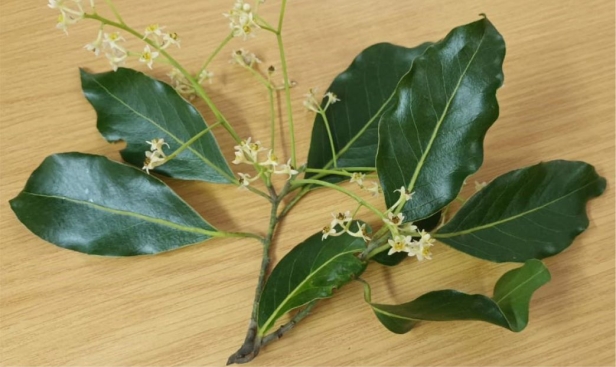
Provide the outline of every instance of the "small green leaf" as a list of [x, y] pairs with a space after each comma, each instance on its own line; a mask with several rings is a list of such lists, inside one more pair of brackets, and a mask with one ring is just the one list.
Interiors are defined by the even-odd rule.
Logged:
[[[387, 43], [380, 43], [371, 46], [362, 51], [345, 71], [337, 76], [328, 89], [340, 98], [340, 102], [330, 105], [326, 112], [338, 158], [337, 163], [338, 167], [375, 167], [375, 159], [378, 139], [377, 122], [390, 101], [396, 86], [404, 74], [408, 72], [414, 59], [423, 53], [430, 43], [425, 43], [412, 49]], [[333, 157], [325, 124], [321, 116], [317, 114], [314, 121], [307, 168], [332, 168]], [[343, 181], [345, 177], [332, 175], [323, 179], [332, 182]], [[308, 173], [307, 178], [316, 174]]]
[[[197, 110], [177, 93], [171, 86], [131, 69], [120, 68], [115, 72], [92, 74], [80, 69], [83, 92], [96, 111], [98, 116], [97, 127], [108, 142], [126, 141], [127, 145], [121, 152], [122, 158], [131, 164], [142, 167], [145, 157], [145, 152], [151, 147], [145, 142], [157, 138], [163, 138], [170, 146], [163, 149], [168, 155], [196, 135], [208, 128], [204, 120]], [[235, 181], [231, 171], [221, 152], [214, 136], [210, 130], [172, 160], [157, 168], [155, 172], [179, 179], [204, 181], [218, 183], [230, 183]]]
[[33, 172], [22, 192], [9, 203], [19, 219], [28, 229], [41, 238], [58, 246], [85, 253], [108, 256], [127, 256], [157, 253], [204, 241], [212, 237], [217, 231], [199, 216], [195, 211], [160, 180], [138, 169], [115, 162], [101, 156], [78, 153], [64, 153], [50, 156]]
[[[291, 310], [302, 306], [314, 300], [331, 297], [334, 289], [338, 288], [360, 275], [365, 270], [365, 264], [357, 258], [357, 254], [363, 251], [366, 247], [364, 240], [347, 234], [322, 240], [322, 234], [319, 232], [298, 245], [280, 260], [267, 280], [263, 290], [259, 304], [258, 317], [258, 323], [259, 335], [264, 335], [274, 324], [276, 320]], [[358, 222], [351, 222], [351, 227], [354, 231]]]
[[483, 259], [498, 262], [523, 262], [532, 258], [540, 259], [557, 254], [565, 249], [573, 242], [574, 238], [585, 230], [589, 223], [586, 213], [586, 204], [589, 200], [602, 194], [606, 185], [605, 179], [599, 176], [591, 165], [581, 162], [557, 160], [532, 166], [507, 173], [497, 178], [467, 201], [454, 217], [433, 236], [439, 240], [460, 251]]
[[[409, 258], [408, 253], [404, 252], [398, 252], [388, 255], [388, 251], [384, 251], [378, 253], [370, 259], [381, 264], [387, 266], [394, 266], [399, 264], [406, 259]], [[419, 221], [414, 223], [418, 228], [420, 230], [424, 230], [429, 232], [436, 228], [439, 223], [441, 219], [441, 212], [437, 212], [437, 213], [428, 218]]]
[[504, 274], [496, 284], [492, 299], [482, 295], [471, 295], [453, 290], [446, 290], [434, 291], [421, 296], [413, 301], [398, 305], [387, 305], [371, 303], [368, 295], [367, 300], [381, 323], [392, 332], [400, 334], [408, 332], [420, 321], [441, 321], [470, 320], [485, 321], [508, 329], [515, 332], [523, 330], [527, 326], [529, 315], [529, 303], [534, 292], [550, 280], [550, 273], [540, 260], [529, 260], [520, 268], [514, 269]]
[[415, 59], [411, 69], [400, 82], [390, 109], [384, 113], [379, 124], [379, 143], [376, 164], [387, 207], [391, 207], [400, 196], [393, 191], [403, 186], [415, 193], [412, 200], [407, 201], [402, 211], [409, 222], [428, 217], [455, 199], [467, 177], [478, 170], [483, 160], [483, 139], [488, 129], [496, 120], [499, 113], [496, 91], [503, 83], [502, 63], [505, 55], [505, 45], [501, 36], [486, 18], [464, 26], [453, 29], [444, 40], [429, 47], [423, 55]]

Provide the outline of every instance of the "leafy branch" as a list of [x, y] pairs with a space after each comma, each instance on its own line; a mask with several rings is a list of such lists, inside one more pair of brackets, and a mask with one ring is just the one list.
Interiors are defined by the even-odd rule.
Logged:
[[[190, 73], [167, 51], [171, 45], [179, 45], [179, 35], [152, 24], [141, 33], [126, 24], [111, 0], [104, 0], [118, 21], [100, 16], [92, 4], [92, 12], [86, 12], [79, 1], [50, 0], [49, 7], [61, 11], [58, 28], [63, 29], [83, 19], [100, 22], [98, 38], [85, 47], [95, 53], [105, 52], [114, 71], [93, 75], [81, 69], [82, 90], [97, 113], [97, 128], [108, 142], [126, 141], [121, 157], [135, 168], [87, 153], [52, 154], [33, 173], [22, 192], [9, 203], [18, 218], [32, 233], [58, 246], [88, 254], [119, 256], [155, 254], [217, 238], [250, 238], [259, 240], [263, 251], [248, 329], [242, 346], [229, 357], [228, 363], [245, 363], [255, 358], [263, 347], [280, 338], [307, 316], [321, 299], [333, 297], [335, 290], [356, 279], [364, 283], [365, 300], [380, 322], [393, 333], [408, 333], [419, 321], [481, 320], [518, 332], [527, 326], [530, 300], [534, 292], [551, 279], [541, 259], [558, 254], [589, 226], [586, 203], [604, 192], [606, 181], [588, 163], [562, 160], [546, 162], [506, 173], [483, 185], [467, 201], [458, 196], [465, 182], [483, 163], [483, 138], [498, 116], [497, 89], [502, 85], [505, 45], [501, 35], [486, 17], [452, 30], [443, 40], [408, 48], [382, 42], [365, 49], [321, 96], [311, 89], [303, 106], [316, 113], [307, 163], [298, 166], [290, 81], [282, 32], [288, 1], [282, 0], [276, 27], [258, 14], [260, 0], [253, 6], [241, 0], [225, 15], [232, 30], [205, 60], [196, 76]], [[522, 262], [523, 266], [505, 273], [496, 284], [492, 298], [450, 290], [433, 291], [401, 305], [385, 305], [372, 302], [369, 282], [359, 278], [370, 264], [399, 265], [406, 259], [429, 260], [437, 240], [467, 254], [492, 262]], [[276, 36], [284, 83], [277, 87], [272, 81], [273, 67], [265, 74], [258, 69], [259, 57], [243, 49], [234, 51], [232, 61], [248, 71], [268, 92], [270, 120], [270, 150], [251, 137], [241, 138], [201, 85], [212, 76], [206, 68], [234, 38], [251, 38], [259, 28]], [[268, 200], [270, 204], [269, 222], [264, 235], [216, 229], [149, 171], [178, 179], [230, 184]], [[328, 224], [292, 249], [270, 270], [271, 250], [279, 223], [316, 187], [339, 191], [357, 203], [357, 210], [334, 213]], [[284, 163], [275, 155], [275, 97], [283, 89], [292, 156]], [[136, 57], [150, 68], [159, 57], [173, 68], [174, 87], [122, 66], [128, 57]], [[238, 172], [236, 179], [212, 132], [220, 124], [236, 142], [234, 165], [248, 165], [255, 173]], [[216, 121], [209, 125], [187, 98], [197, 94], [214, 114]], [[123, 48], [121, 30], [146, 43], [139, 54]], [[366, 209], [378, 219], [376, 230], [358, 218], [361, 209]], [[367, 193], [384, 196], [383, 205], [374, 205], [362, 196]], [[450, 204], [457, 199], [462, 207], [450, 220]], [[292, 320], [279, 326], [281, 317], [296, 310]], [[285, 177], [283, 185], [275, 185], [275, 177]], [[255, 187], [254, 181], [261, 180], [266, 190]], [[108, 27], [119, 31], [105, 34]]]

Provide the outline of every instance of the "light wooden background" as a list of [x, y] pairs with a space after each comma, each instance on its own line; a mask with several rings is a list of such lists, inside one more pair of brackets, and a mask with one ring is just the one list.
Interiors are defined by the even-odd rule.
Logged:
[[[293, 91], [300, 159], [307, 157], [312, 116], [301, 109], [302, 95], [312, 86], [324, 88], [364, 48], [376, 42], [387, 41], [409, 46], [442, 38], [451, 28], [478, 19], [478, 13], [486, 13], [507, 40], [506, 83], [499, 93], [501, 117], [487, 136], [485, 163], [475, 178], [484, 181], [515, 168], [557, 158], [590, 161], [609, 182], [605, 195], [589, 204], [590, 227], [568, 251], [546, 260], [554, 279], [532, 299], [530, 327], [517, 334], [480, 322], [425, 323], [408, 335], [392, 335], [380, 325], [363, 302], [361, 285], [352, 283], [318, 306], [312, 315], [280, 341], [265, 348], [252, 365], [520, 365], [614, 365], [614, 4], [611, 0], [514, 1], [342, 0], [289, 1], [286, 38], [291, 77], [299, 84]], [[108, 70], [104, 57], [96, 59], [81, 48], [96, 36], [96, 24], [82, 23], [71, 28], [69, 37], [54, 29], [57, 14], [40, 1], [3, 0], [1, 6], [1, 183], [0, 202], [1, 224], [1, 356], [2, 365], [115, 366], [224, 365], [227, 357], [241, 344], [248, 321], [260, 258], [260, 246], [252, 240], [216, 240], [158, 256], [114, 259], [91, 257], [47, 244], [27, 231], [8, 208], [7, 201], [19, 193], [30, 174], [46, 156], [56, 152], [81, 151], [119, 158], [120, 145], [107, 145], [95, 128], [95, 112], [81, 95], [77, 67], [98, 71]], [[489, 295], [497, 278], [510, 267], [480, 261], [440, 245], [432, 262], [409, 263], [394, 269], [372, 266], [364, 276], [372, 285], [375, 302], [406, 302], [430, 290], [450, 288]], [[227, 33], [227, 25], [221, 14], [232, 6], [232, 0], [174, 1], [116, 0], [127, 22], [140, 29], [156, 21], [181, 34], [182, 48], [172, 53], [194, 70]], [[267, 98], [257, 82], [227, 63], [232, 48], [245, 47], [257, 53], [267, 64], [279, 65], [274, 39], [263, 31], [254, 41], [234, 41], [212, 66], [217, 78], [208, 91], [239, 131], [267, 141]], [[170, 182], [171, 186], [218, 228], [261, 232], [267, 223], [264, 200], [234, 188], [193, 182]], [[283, 223], [275, 248], [276, 259], [328, 222], [330, 211], [352, 209], [352, 203], [338, 193], [322, 191], [309, 195]], [[262, 6], [262, 15], [274, 21], [280, 3], [276, 0]], [[233, 158], [233, 144], [220, 129], [218, 136], [226, 157]], [[168, 68], [158, 64], [152, 74], [165, 80]], [[127, 65], [146, 70], [134, 60]], [[207, 120], [212, 115], [199, 104]]]

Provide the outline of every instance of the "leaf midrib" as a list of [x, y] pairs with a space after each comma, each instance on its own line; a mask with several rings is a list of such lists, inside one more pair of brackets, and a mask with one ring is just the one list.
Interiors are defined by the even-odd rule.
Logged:
[[328, 265], [336, 259], [342, 256], [355, 253], [360, 252], [360, 250], [356, 249], [342, 252], [332, 257], [312, 272], [300, 283], [296, 286], [292, 292], [287, 295], [283, 301], [274, 311], [271, 315], [259, 330], [259, 334], [262, 335], [270, 329], [272, 323], [278, 318], [276, 316], [285, 305], [295, 296], [299, 289], [303, 287], [310, 279], [327, 265]]
[[[480, 49], [486, 36], [485, 28], [482, 36], [476, 49], [464, 70], [462, 74], [461, 74], [455, 87], [445, 106], [444, 110], [435, 127], [431, 137], [420, 159], [407, 188], [409, 192], [413, 192], [414, 187], [427, 157], [436, 138], [442, 124], [449, 111], [450, 106], [456, 95], [461, 84]], [[415, 63], [413, 63], [413, 67], [415, 67]]]
[[[175, 140], [178, 144], [183, 145], [185, 142], [180, 139], [150, 118], [142, 114], [126, 103], [120, 98], [114, 94], [109, 90], [95, 78], [90, 78], [112, 98], [136, 115], [151, 123], [153, 125]], [[214, 164], [208, 159], [199, 152], [195, 150], [191, 145], [186, 148], [199, 158], [207, 165], [232, 182], [235, 180], [231, 177], [225, 172]]]
[[404, 320], [420, 322], [418, 321], [424, 321], [423, 319], [419, 319], [403, 316], [397, 314], [393, 314], [384, 310], [380, 309], [373, 304], [370, 304], [374, 311], [375, 311], [386, 316], [387, 316]]
[[442, 233], [437, 233], [433, 234], [435, 238], [447, 238], [469, 234], [478, 231], [491, 228], [496, 226], [516, 219], [527, 215], [542, 209], [551, 205], [559, 201], [563, 200], [569, 196], [574, 194], [579, 191], [584, 189], [589, 186], [596, 183], [600, 179], [596, 179], [576, 189], [567, 194], [560, 197], [547, 203], [537, 207], [530, 210], [525, 211], [521, 213], [498, 221], [460, 231], [440, 234]]
[[102, 211], [118, 215], [136, 218], [152, 223], [157, 224], [178, 230], [188, 232], [202, 234], [210, 237], [215, 235], [217, 231], [211, 231], [196, 227], [184, 226], [176, 223], [161, 219], [152, 217], [137, 213], [111, 208], [101, 205], [85, 201], [69, 198], [62, 196], [40, 194], [24, 191], [22, 191], [22, 194], [33, 196], [67, 201], [70, 202], [81, 205], [89, 206]]
[[493, 300], [499, 307], [500, 309], [500, 303], [507, 298], [521, 287], [525, 285], [535, 278], [542, 274], [547, 270], [546, 268], [542, 268], [542, 269], [528, 278], [523, 282], [519, 284], [511, 290], [497, 300], [493, 298]]

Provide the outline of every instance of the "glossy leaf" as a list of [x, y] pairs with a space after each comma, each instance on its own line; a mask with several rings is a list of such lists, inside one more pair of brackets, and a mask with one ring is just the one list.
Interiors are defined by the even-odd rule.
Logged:
[[[388, 255], [388, 251], [378, 252], [375, 256], [374, 255], [371, 259], [380, 264], [387, 266], [394, 266], [399, 264], [405, 260], [409, 258], [408, 253], [404, 252], [398, 252]], [[439, 223], [441, 219], [441, 212], [437, 212], [437, 213], [428, 218], [419, 221], [414, 223], [418, 228], [420, 230], [424, 230], [429, 232], [436, 228]]]
[[204, 241], [215, 235], [216, 230], [199, 216], [195, 211], [160, 180], [138, 169], [115, 162], [101, 156], [78, 153], [64, 153], [50, 156], [33, 172], [24, 189], [18, 196], [10, 201], [11, 207], [19, 219], [28, 229], [41, 238], [58, 246], [89, 254], [112, 256], [127, 256], [157, 253]]
[[[314, 300], [331, 297], [334, 289], [338, 288], [360, 275], [365, 270], [365, 264], [356, 257], [367, 247], [362, 238], [353, 237], [347, 234], [322, 240], [322, 234], [319, 232], [298, 245], [280, 260], [267, 280], [263, 290], [259, 304], [258, 317], [259, 334], [264, 335], [274, 324], [276, 320], [291, 310], [302, 306]], [[355, 229], [358, 222], [353, 222], [350, 227]]]
[[587, 201], [601, 194], [605, 190], [606, 180], [598, 175], [592, 166], [583, 162], [565, 161], [559, 160], [539, 164], [507, 173], [497, 178], [467, 201], [450, 222], [438, 230], [434, 237], [458, 250], [483, 259], [498, 262], [521, 262], [535, 258], [539, 259], [554, 255], [566, 249], [578, 235], [586, 229], [589, 223], [586, 211]]
[[508, 329], [515, 332], [523, 330], [527, 326], [529, 315], [529, 303], [534, 292], [550, 280], [550, 273], [540, 260], [530, 260], [521, 267], [505, 273], [496, 284], [492, 298], [477, 294], [471, 295], [453, 290], [446, 290], [434, 291], [421, 296], [413, 301], [398, 305], [370, 304], [377, 317], [386, 328], [395, 333], [401, 334], [409, 332], [419, 321], [439, 321], [472, 320], [488, 322]]
[[[371, 46], [362, 51], [345, 71], [337, 76], [328, 89], [340, 98], [340, 102], [330, 105], [326, 112], [338, 158], [337, 161], [338, 167], [375, 167], [375, 160], [378, 138], [378, 120], [388, 105], [397, 84], [404, 74], [408, 72], [414, 59], [423, 53], [430, 43], [425, 43], [412, 49], [387, 43], [380, 43]], [[333, 156], [324, 122], [321, 116], [317, 114], [314, 121], [307, 168], [327, 168], [332, 167]], [[326, 176], [325, 180], [332, 182], [344, 181], [345, 177], [339, 176]], [[308, 172], [307, 177], [315, 175]]]
[[[115, 72], [91, 74], [81, 69], [82, 90], [96, 111], [98, 117], [97, 124], [98, 129], [108, 142], [116, 142], [122, 140], [127, 143], [126, 148], [121, 151], [122, 159], [141, 168], [145, 158], [145, 152], [151, 148], [146, 142], [156, 138], [163, 138], [170, 146], [164, 148], [164, 152], [169, 154], [208, 127], [199, 112], [170, 86], [132, 69], [120, 68]], [[155, 172], [179, 179], [196, 180], [218, 183], [227, 183], [234, 182], [233, 174], [225, 160], [212, 133], [208, 132], [198, 139], [174, 159], [155, 169]]]
[[384, 113], [379, 124], [379, 144], [376, 163], [387, 206], [391, 207], [400, 196], [393, 191], [405, 185], [414, 194], [413, 199], [407, 202], [402, 210], [408, 222], [428, 217], [455, 199], [467, 177], [478, 170], [483, 160], [483, 140], [488, 129], [498, 117], [499, 110], [495, 91], [502, 85], [503, 79], [502, 65], [505, 54], [505, 45], [501, 36], [486, 18], [473, 23], [453, 29], [443, 41], [437, 43], [415, 60], [411, 69], [400, 82], [391, 108]]

